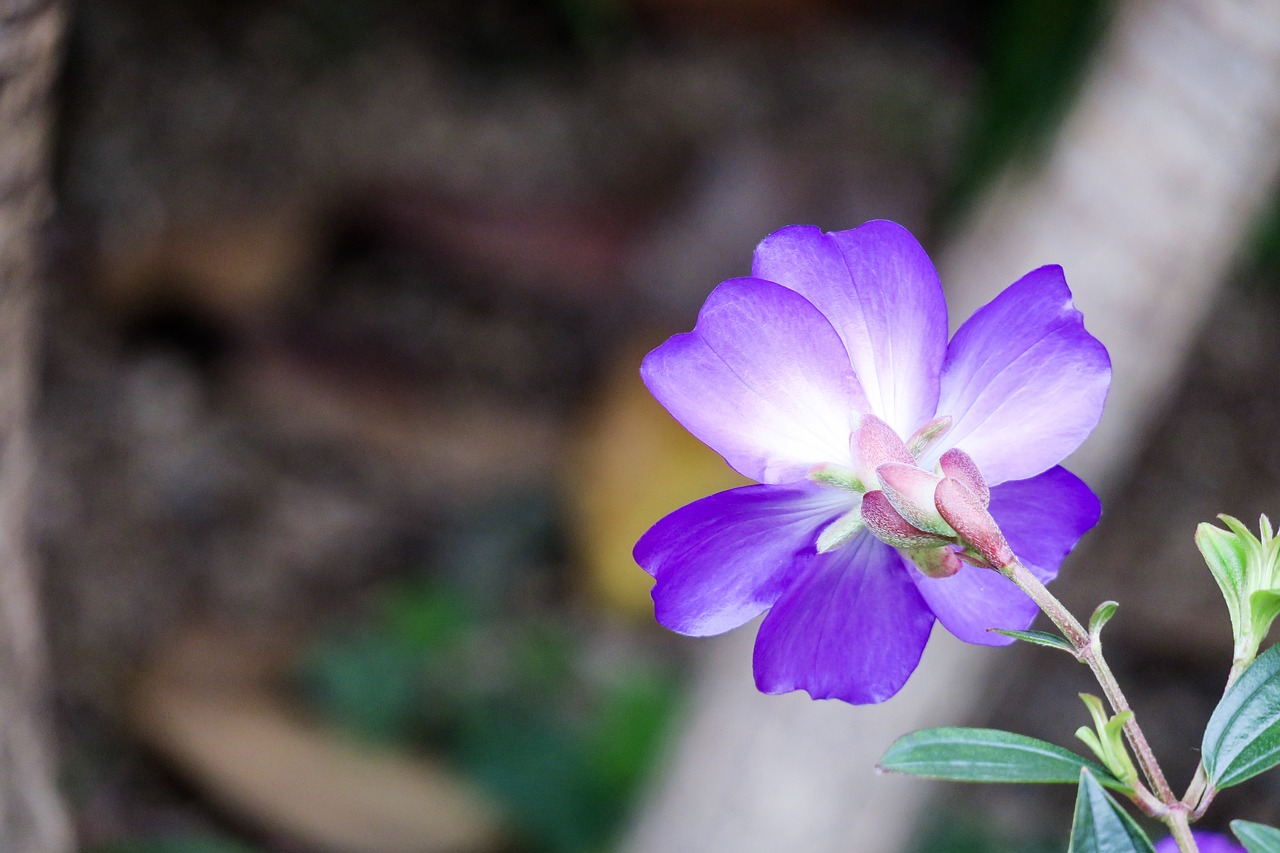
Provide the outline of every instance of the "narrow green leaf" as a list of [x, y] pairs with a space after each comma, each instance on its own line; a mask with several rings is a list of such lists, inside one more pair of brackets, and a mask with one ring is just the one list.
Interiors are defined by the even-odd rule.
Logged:
[[1068, 853], [1155, 853], [1151, 842], [1142, 830], [1102, 787], [1088, 769], [1081, 769], [1078, 793]]
[[1280, 830], [1263, 824], [1240, 820], [1231, 821], [1232, 831], [1241, 842], [1248, 853], [1280, 853]]
[[1113, 717], [1109, 715], [1102, 699], [1094, 695], [1081, 693], [1080, 697], [1089, 711], [1094, 723], [1094, 728], [1080, 727], [1074, 735], [1086, 744], [1114, 777], [1126, 785], [1119, 789], [1127, 796], [1133, 793], [1133, 787], [1137, 779], [1137, 772], [1129, 755], [1122, 732], [1123, 725], [1134, 716], [1132, 711], [1126, 711]]
[[898, 739], [885, 753], [878, 766], [878, 770], [953, 781], [1025, 783], [1072, 783], [1077, 781], [1082, 768], [1087, 768], [1108, 786], [1122, 789], [1123, 785], [1101, 765], [1059, 746], [1026, 736], [994, 729], [943, 727], [912, 732]]
[[1202, 747], [1202, 757], [1210, 779], [1217, 788], [1226, 788], [1240, 783], [1280, 764], [1280, 644], [1273, 646], [1255, 660], [1226, 693], [1212, 715], [1205, 732]]
[[1105, 751], [1102, 743], [1094, 729], [1092, 729], [1087, 726], [1081, 726], [1076, 730], [1075, 736], [1084, 743], [1101, 759]]
[[1091, 616], [1089, 624], [1089, 631], [1090, 635], [1096, 637], [1108, 621], [1113, 617], [1119, 606], [1119, 602], [1108, 600], [1098, 605]]
[[1041, 631], [998, 629], [992, 628], [991, 632], [1011, 637], [1018, 640], [1046, 647], [1065, 651], [1075, 657], [1076, 654], [1074, 647], [1065, 639], [1056, 635]]

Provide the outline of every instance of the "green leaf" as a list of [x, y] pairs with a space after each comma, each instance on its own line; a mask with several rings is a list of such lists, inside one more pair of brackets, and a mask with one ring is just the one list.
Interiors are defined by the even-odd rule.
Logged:
[[1077, 781], [1082, 768], [1090, 769], [1105, 784], [1121, 790], [1124, 785], [1102, 766], [1069, 750], [1041, 740], [1005, 731], [978, 728], [942, 727], [912, 732], [900, 738], [886, 751], [878, 766], [878, 770], [952, 781], [1024, 783], [1072, 783]]
[[1126, 711], [1113, 717], [1109, 715], [1102, 699], [1096, 696], [1082, 693], [1080, 697], [1089, 711], [1096, 728], [1082, 727], [1076, 731], [1076, 737], [1085, 743], [1102, 762], [1115, 778], [1124, 783], [1124, 787], [1117, 789], [1128, 795], [1132, 795], [1137, 778], [1137, 771], [1129, 755], [1123, 734], [1123, 727], [1133, 716], [1133, 711]]
[[1018, 640], [1050, 648], [1066, 651], [1074, 657], [1077, 653], [1071, 643], [1063, 638], [1053, 634], [1041, 631], [998, 629], [992, 628], [991, 632], [1011, 637]]
[[1091, 616], [1089, 624], [1089, 631], [1090, 635], [1096, 637], [1108, 621], [1113, 617], [1119, 606], [1118, 602], [1108, 600], [1098, 605]]
[[1212, 715], [1204, 734], [1202, 756], [1210, 781], [1219, 789], [1238, 784], [1275, 766], [1280, 762], [1280, 645], [1274, 645], [1252, 663], [1240, 678], [1229, 688]]
[[1154, 848], [1144, 832], [1101, 786], [1088, 769], [1082, 769], [1068, 853], [1154, 853]]
[[1280, 830], [1263, 824], [1241, 820], [1231, 821], [1232, 831], [1245, 847], [1247, 853], [1280, 853]]

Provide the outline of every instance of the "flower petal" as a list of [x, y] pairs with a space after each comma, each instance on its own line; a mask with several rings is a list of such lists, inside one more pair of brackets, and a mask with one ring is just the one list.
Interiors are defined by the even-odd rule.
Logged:
[[764, 693], [780, 693], [804, 688], [813, 698], [836, 698], [859, 705], [887, 700], [897, 692], [917, 666], [934, 620], [917, 592], [899, 555], [892, 549], [865, 533], [840, 549], [814, 558], [773, 606], [761, 626], [755, 647], [754, 666], [757, 687]]
[[[1193, 831], [1192, 835], [1201, 853], [1246, 853], [1246, 849], [1231, 841], [1228, 837], [1216, 833]], [[1179, 853], [1179, 848], [1175, 839], [1166, 836], [1155, 844], [1155, 853]]]
[[935, 414], [939, 390], [939, 374], [946, 346], [947, 318], [945, 302], [936, 270], [921, 246], [907, 230], [889, 221], [872, 221], [852, 230], [824, 234], [814, 226], [791, 226], [773, 233], [757, 246], [752, 275], [785, 285], [806, 297], [831, 321], [843, 340], [871, 407], [870, 411], [886, 420], [902, 436], [910, 435], [919, 425]]
[[816, 552], [814, 543], [821, 529], [850, 508], [850, 494], [804, 485], [782, 487], [755, 485], [720, 492], [676, 510], [656, 523], [639, 541], [633, 550], [636, 561], [658, 581], [653, 590], [656, 620], [674, 631], [695, 636], [710, 636], [740, 626], [771, 606], [797, 572]]
[[808, 300], [777, 284], [756, 279], [737, 279], [724, 282], [707, 298], [693, 331], [673, 337], [645, 357], [640, 374], [656, 399], [693, 434], [722, 455], [731, 466], [752, 479], [773, 483], [799, 481], [813, 464], [825, 462], [848, 465], [852, 416], [867, 405], [842, 343], [827, 319]]
[[1024, 630], [1033, 622], [1038, 611], [1034, 602], [1014, 584], [994, 570], [964, 564], [957, 573], [948, 578], [934, 579], [916, 571], [913, 577], [921, 594], [941, 624], [956, 637], [966, 642], [982, 645], [1004, 645], [1013, 642], [1012, 638], [992, 633], [988, 629]]
[[958, 446], [973, 458], [989, 484], [1032, 477], [1059, 462], [1082, 442], [1099, 420], [1110, 383], [1110, 359], [1103, 345], [1086, 331], [1059, 266], [1045, 266], [1026, 275], [977, 312], [958, 330], [948, 349], [942, 373], [938, 413], [954, 417], [953, 427], [940, 443], [938, 451]]
[[[1055, 467], [1035, 478], [1004, 483], [992, 489], [990, 510], [1017, 557], [1043, 582], [1054, 578], [1061, 562], [1083, 534], [1097, 523], [1101, 506], [1086, 484], [1062, 467]], [[920, 592], [943, 626], [964, 642], [986, 645], [1006, 645], [1013, 639], [987, 631], [991, 628], [1023, 630], [1033, 622], [1039, 609], [1021, 590], [994, 570], [965, 566], [954, 577], [936, 580], [915, 572], [914, 577]]]
[[1042, 581], [1046, 582], [1055, 577], [1062, 561], [1083, 535], [1095, 526], [1100, 516], [1101, 506], [1099, 500], [1082, 480], [1061, 466], [1056, 466], [1040, 475], [1029, 479], [1004, 483], [991, 490], [990, 512], [1000, 527], [1013, 551], [1025, 566]]

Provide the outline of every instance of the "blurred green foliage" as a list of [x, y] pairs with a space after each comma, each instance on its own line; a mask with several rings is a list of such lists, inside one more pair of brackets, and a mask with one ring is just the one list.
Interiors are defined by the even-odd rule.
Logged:
[[1088, 61], [1109, 19], [1114, 5], [1108, 0], [1001, 0], [979, 8], [989, 17], [978, 29], [982, 43], [979, 57], [981, 81], [970, 129], [956, 169], [950, 204], [952, 213], [967, 204], [1007, 161], [1042, 156], [1080, 84]]
[[444, 538], [429, 561], [444, 566], [431, 581], [409, 582], [384, 592], [363, 623], [319, 638], [298, 669], [298, 683], [305, 702], [328, 721], [369, 741], [442, 756], [500, 803], [528, 850], [569, 853], [605, 850], [659, 749], [678, 704], [679, 683], [668, 667], [625, 642], [615, 650], [592, 635], [587, 616], [557, 602], [555, 571], [543, 565], [559, 561], [552, 514], [539, 509], [536, 501], [512, 503], [491, 513], [479, 513]]
[[955, 811], [948, 810], [934, 818], [930, 825], [912, 844], [911, 849], [919, 853], [1061, 853], [1061, 841], [1051, 841], [1047, 837], [1015, 836], [994, 830], [987, 824], [978, 822]]
[[602, 850], [653, 760], [678, 701], [676, 680], [656, 664], [632, 661], [599, 673], [584, 666], [576, 633], [554, 610], [517, 620], [484, 614], [454, 588], [407, 587], [390, 592], [367, 626], [317, 641], [300, 669], [300, 684], [310, 706], [338, 726], [379, 743], [432, 751], [445, 757], [502, 803], [532, 848], [549, 852]]
[[1257, 287], [1273, 291], [1280, 288], [1280, 196], [1273, 196], [1271, 203], [1258, 218], [1242, 252], [1241, 269], [1241, 278], [1246, 287]]
[[214, 836], [196, 835], [185, 835], [173, 837], [111, 843], [89, 847], [84, 853], [260, 853], [258, 849]]

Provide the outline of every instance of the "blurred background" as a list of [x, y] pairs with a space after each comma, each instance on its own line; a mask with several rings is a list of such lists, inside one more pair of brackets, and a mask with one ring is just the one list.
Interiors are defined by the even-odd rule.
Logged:
[[[647, 578], [629, 558], [633, 540], [667, 510], [739, 481], [648, 398], [636, 373], [642, 353], [692, 324], [702, 299], [719, 280], [746, 273], [757, 240], [791, 222], [841, 230], [875, 217], [903, 222], [937, 259], [958, 319], [1032, 266], [1063, 262], [1090, 327], [1112, 350], [1118, 375], [1108, 418], [1075, 467], [1103, 493], [1104, 521], [1067, 564], [1058, 591], [1078, 613], [1117, 598], [1108, 651], [1176, 785], [1183, 785], [1230, 660], [1227, 613], [1191, 542], [1194, 525], [1218, 514], [1280, 513], [1280, 222], [1274, 189], [1280, 130], [1280, 23], [1274, 3], [1069, 0], [267, 0], [100, 0], [67, 8], [49, 143], [56, 208], [47, 228], [33, 427], [37, 460], [31, 493], [63, 807], [81, 848], [96, 853], [578, 853], [631, 850], [1031, 853], [1063, 848], [1073, 791], [978, 789], [877, 779], [870, 768], [893, 737], [923, 723], [998, 725], [1067, 745], [1086, 718], [1073, 693], [1092, 689], [1085, 671], [1042, 649], [958, 650], [938, 636], [915, 686], [879, 710], [751, 695], [749, 627], [728, 641], [680, 639], [653, 623]], [[1280, 820], [1280, 784], [1265, 779], [1223, 795], [1211, 816]]]

